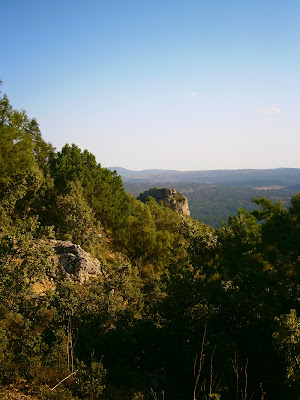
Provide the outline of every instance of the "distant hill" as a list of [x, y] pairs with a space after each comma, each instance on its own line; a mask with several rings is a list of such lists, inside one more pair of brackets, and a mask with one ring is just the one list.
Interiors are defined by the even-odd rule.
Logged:
[[145, 177], [150, 177], [162, 174], [176, 173], [179, 171], [174, 170], [170, 170], [154, 169], [137, 171], [129, 170], [125, 168], [121, 167], [109, 167], [108, 169], [113, 172], [113, 171], [117, 171], [118, 174], [125, 178], [128, 177], [142, 177], [147, 176]]
[[292, 185], [288, 187], [286, 187], [287, 190], [291, 190], [300, 191], [300, 184], [295, 184], [297, 185]]
[[154, 170], [133, 171], [118, 167], [111, 167], [110, 170], [116, 170], [121, 176], [124, 182], [138, 182], [142, 183], [161, 182], [183, 182], [217, 184], [240, 187], [262, 188], [275, 187], [284, 188], [300, 184], [300, 169], [296, 168], [262, 169], [219, 170], [196, 171]]

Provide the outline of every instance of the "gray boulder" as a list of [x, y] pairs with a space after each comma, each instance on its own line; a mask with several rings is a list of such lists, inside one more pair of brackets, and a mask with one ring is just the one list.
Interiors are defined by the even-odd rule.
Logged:
[[68, 241], [54, 240], [50, 240], [50, 244], [54, 250], [54, 257], [58, 265], [59, 271], [65, 279], [77, 281], [82, 284], [88, 281], [92, 278], [103, 274], [103, 272], [99, 260], [93, 257], [88, 253], [83, 250], [80, 246]]

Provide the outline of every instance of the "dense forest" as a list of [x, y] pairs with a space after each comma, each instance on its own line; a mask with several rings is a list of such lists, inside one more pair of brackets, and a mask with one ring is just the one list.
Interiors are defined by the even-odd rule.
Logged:
[[[37, 121], [27, 117], [26, 112], [14, 110], [4, 94], [0, 100], [0, 380], [3, 389], [13, 387], [38, 399], [70, 400], [74, 399], [159, 400], [250, 399], [295, 400], [300, 398], [300, 319], [299, 315], [300, 261], [300, 193], [293, 196], [289, 206], [260, 197], [254, 201], [258, 209], [251, 212], [241, 209], [222, 226], [217, 229], [191, 218], [177, 214], [151, 198], [144, 204], [125, 191], [120, 175], [99, 165], [92, 154], [73, 145], [65, 145], [59, 152], [43, 140]], [[65, 279], [55, 268], [53, 248], [50, 243], [54, 240], [71, 241], [99, 260], [104, 271], [102, 275], [83, 284]], [[47, 289], [42, 292], [37, 291], [37, 284]]]
[[228, 220], [229, 216], [235, 215], [240, 208], [250, 211], [260, 208], [251, 198], [258, 198], [262, 196], [273, 202], [277, 202], [282, 201], [285, 207], [289, 207], [291, 198], [299, 192], [299, 190], [293, 189], [256, 189], [248, 187], [239, 187], [220, 184], [211, 184], [187, 182], [155, 182], [124, 182], [124, 186], [125, 190], [135, 196], [140, 196], [138, 195], [151, 187], [171, 187], [182, 193], [187, 197], [192, 218], [216, 228], [222, 227], [222, 223]]

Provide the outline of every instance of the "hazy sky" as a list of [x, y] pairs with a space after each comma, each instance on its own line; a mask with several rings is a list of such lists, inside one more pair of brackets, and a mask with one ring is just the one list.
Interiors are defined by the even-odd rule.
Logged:
[[283, 0], [102, 0], [0, 0], [0, 20], [2, 35], [0, 50], [0, 78], [3, 82], [2, 91], [7, 94], [14, 108], [25, 109], [30, 117], [35, 117], [39, 123], [44, 139], [51, 142], [58, 150], [66, 143], [73, 143], [93, 153], [102, 166], [119, 166], [136, 170], [154, 168], [185, 170], [255, 168], [300, 167], [300, 0]]

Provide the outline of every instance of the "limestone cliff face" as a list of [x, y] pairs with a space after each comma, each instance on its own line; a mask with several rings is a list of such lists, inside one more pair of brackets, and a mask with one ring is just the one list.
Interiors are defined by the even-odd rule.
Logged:
[[157, 202], [162, 201], [165, 207], [167, 207], [180, 214], [189, 216], [190, 212], [187, 198], [183, 194], [179, 192], [177, 193], [175, 189], [169, 188], [162, 188], [160, 189], [153, 188], [141, 194], [137, 199], [145, 203], [149, 196], [153, 197]]

